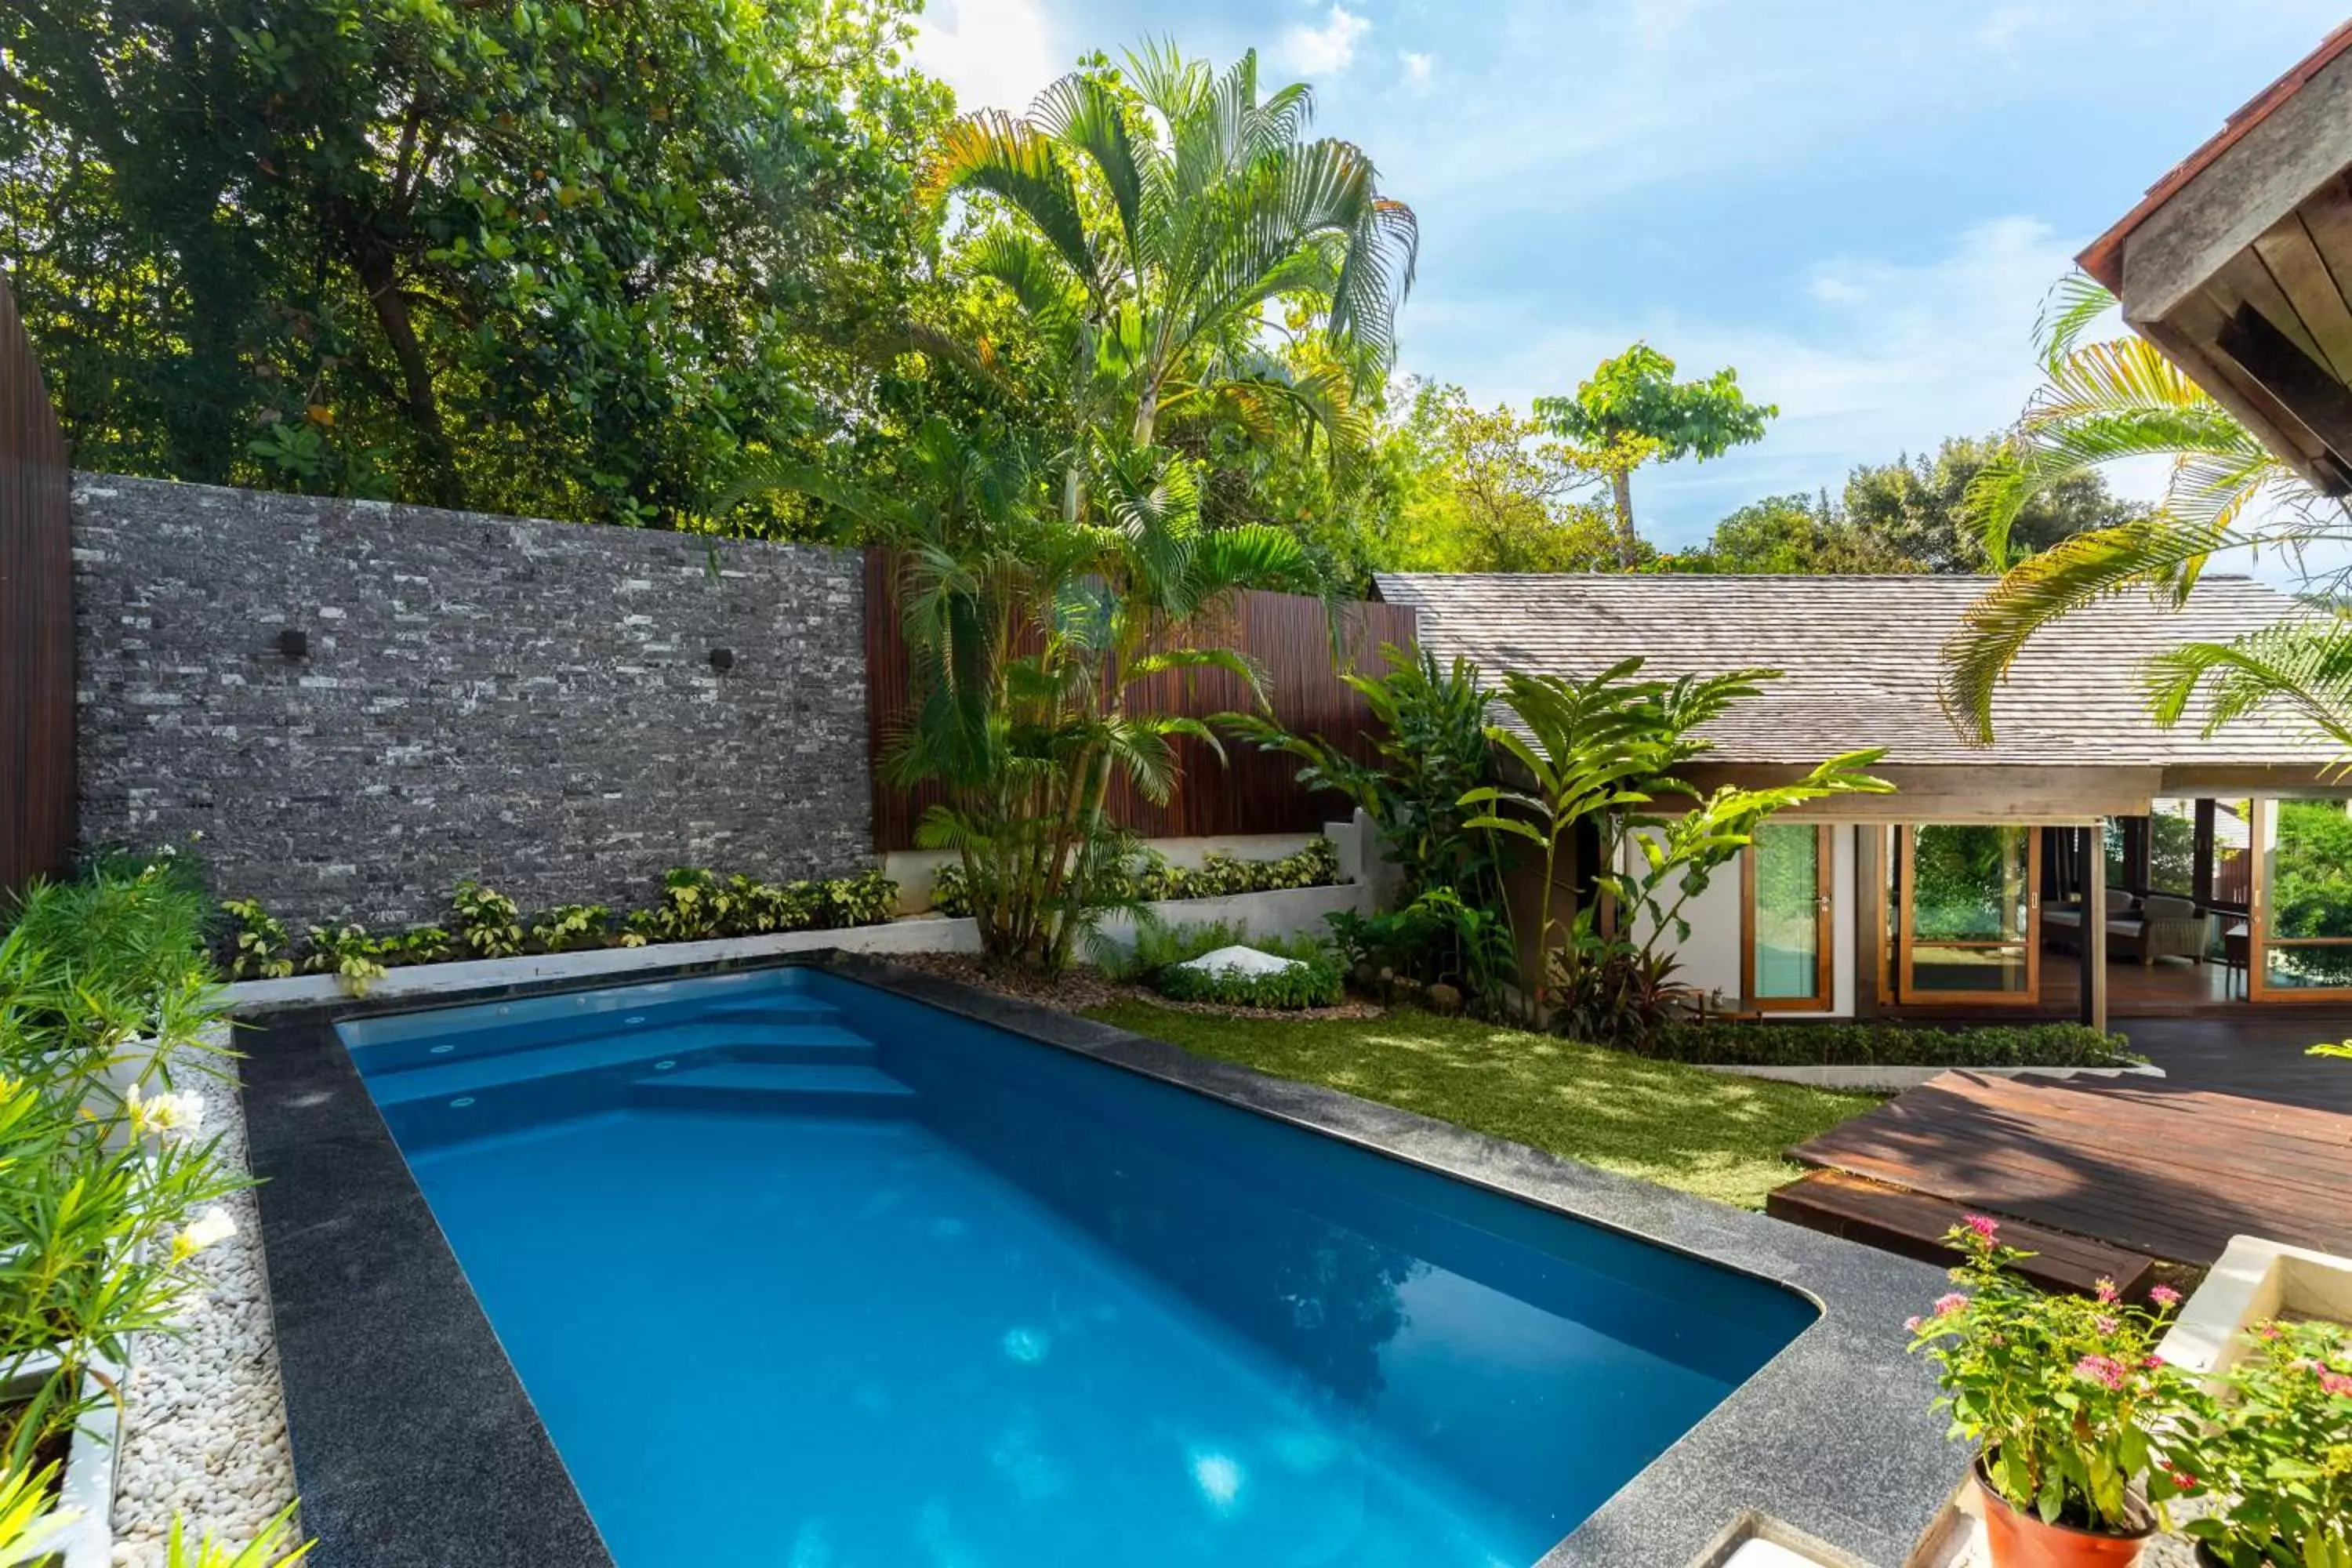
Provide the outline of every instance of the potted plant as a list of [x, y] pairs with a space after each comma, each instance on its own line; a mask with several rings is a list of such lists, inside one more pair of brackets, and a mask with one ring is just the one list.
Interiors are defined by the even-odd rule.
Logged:
[[2224, 1500], [2213, 1513], [2183, 1527], [2198, 1539], [2200, 1560], [2221, 1568], [2352, 1568], [2352, 1330], [2329, 1322], [2272, 1322], [2248, 1331], [2249, 1354], [2213, 1381], [2173, 1446], [2175, 1461], [2202, 1489]]
[[2009, 1267], [2028, 1254], [2000, 1243], [1993, 1219], [1972, 1215], [1947, 1237], [1964, 1261], [1950, 1272], [1956, 1288], [1907, 1324], [1913, 1348], [1939, 1363], [1940, 1406], [1952, 1414], [1951, 1435], [1976, 1447], [1975, 1482], [1982, 1497], [1987, 1534], [1994, 1568], [2131, 1568], [2161, 1520], [2161, 1504], [2186, 1489], [2187, 1478], [2164, 1463], [2158, 1434], [2168, 1418], [2186, 1407], [2187, 1382], [2153, 1352], [2179, 1295], [2165, 1286], [2152, 1291], [2150, 1310], [2123, 1304], [2111, 1283], [2102, 1282], [2095, 1298], [2043, 1294]]

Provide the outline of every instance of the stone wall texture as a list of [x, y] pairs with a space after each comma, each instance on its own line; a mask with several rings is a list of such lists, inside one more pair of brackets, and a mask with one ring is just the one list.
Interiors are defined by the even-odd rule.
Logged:
[[440, 921], [457, 880], [478, 877], [531, 910], [562, 902], [648, 903], [669, 867], [694, 864], [774, 879], [848, 874], [873, 865], [859, 560], [855, 553], [80, 474], [73, 493], [81, 841], [152, 847], [197, 834], [222, 897], [255, 897], [294, 925], [350, 918], [375, 927]]

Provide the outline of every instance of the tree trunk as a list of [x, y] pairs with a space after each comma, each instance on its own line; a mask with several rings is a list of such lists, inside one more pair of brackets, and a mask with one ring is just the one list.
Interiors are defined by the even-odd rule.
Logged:
[[400, 367], [404, 385], [403, 412], [416, 429], [426, 468], [417, 487], [418, 498], [434, 504], [461, 509], [465, 503], [465, 486], [457, 468], [456, 454], [440, 417], [430, 366], [415, 331], [405, 298], [400, 290], [396, 268], [390, 249], [373, 236], [362, 236], [357, 246], [356, 266], [375, 315]]
[[1641, 542], [1633, 522], [1629, 469], [1619, 468], [1612, 470], [1611, 477], [1617, 526], [1620, 565], [1629, 570], [1639, 564]]

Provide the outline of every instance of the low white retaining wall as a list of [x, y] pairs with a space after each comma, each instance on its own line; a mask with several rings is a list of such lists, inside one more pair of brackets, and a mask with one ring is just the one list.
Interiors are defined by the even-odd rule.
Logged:
[[2051, 1079], [2139, 1077], [2162, 1079], [2163, 1070], [2152, 1065], [2123, 1067], [1916, 1067], [1862, 1064], [1766, 1066], [1698, 1063], [1706, 1070], [1727, 1075], [1770, 1079], [1827, 1089], [1898, 1093], [1924, 1084], [1948, 1071], [1965, 1071], [1995, 1078], [2039, 1077]]
[[[980, 950], [973, 921], [932, 916], [898, 920], [885, 924], [632, 948], [617, 948], [394, 968], [370, 987], [369, 999], [422, 998], [485, 987], [617, 975], [662, 967], [764, 957], [829, 949], [885, 954], [913, 952], [973, 953]], [[1144, 907], [1170, 924], [1244, 921], [1253, 936], [1267, 937], [1324, 932], [1324, 916], [1340, 910], [1369, 910], [1369, 889], [1355, 883], [1151, 904]], [[285, 979], [236, 982], [224, 987], [228, 1006], [245, 1014], [334, 1000], [348, 994], [334, 975], [302, 975]], [[1134, 922], [1123, 913], [1105, 921], [1102, 932], [1111, 940], [1132, 942]]]
[[2352, 1323], [2352, 1259], [2246, 1235], [2234, 1236], [2218, 1261], [2186, 1303], [2158, 1351], [2167, 1361], [2193, 1373], [2209, 1374], [2225, 1371], [2244, 1354], [2243, 1332], [2259, 1323], [2284, 1317]]

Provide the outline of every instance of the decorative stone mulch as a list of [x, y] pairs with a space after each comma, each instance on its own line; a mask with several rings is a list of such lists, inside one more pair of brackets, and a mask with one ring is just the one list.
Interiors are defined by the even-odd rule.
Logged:
[[[160, 1568], [173, 1513], [184, 1515], [191, 1538], [208, 1531], [224, 1543], [242, 1547], [294, 1499], [293, 1473], [261, 1251], [256, 1195], [248, 1189], [223, 1201], [237, 1234], [199, 1254], [187, 1265], [200, 1281], [185, 1300], [173, 1333], [141, 1335], [132, 1347], [132, 1370], [126, 1384], [130, 1432], [121, 1456], [113, 1515], [116, 1568]], [[208, 1073], [176, 1073], [179, 1088], [194, 1089], [205, 1098], [205, 1135], [219, 1133], [221, 1160], [236, 1172], [247, 1170], [244, 1115], [236, 1085]]]
[[892, 953], [887, 961], [1000, 994], [1075, 1013], [1123, 1002], [1139, 1002], [1174, 1011], [1241, 1017], [1299, 1020], [1380, 1017], [1387, 1009], [1354, 997], [1329, 1008], [1287, 1010], [1175, 1002], [1139, 984], [1111, 979], [1091, 966], [1076, 965], [1059, 976], [1047, 977], [1031, 972], [992, 965], [977, 956], [959, 954]]

